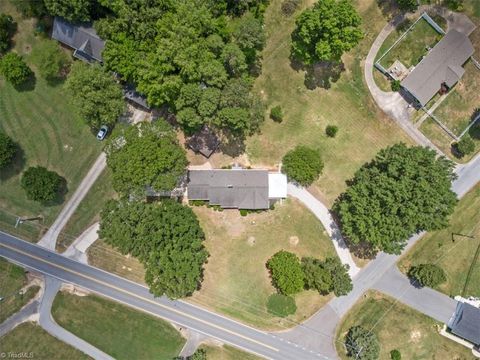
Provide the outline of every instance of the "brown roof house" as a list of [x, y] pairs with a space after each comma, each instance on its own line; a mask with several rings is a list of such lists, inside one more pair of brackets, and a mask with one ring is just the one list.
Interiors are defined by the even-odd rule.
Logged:
[[189, 200], [200, 200], [209, 201], [210, 205], [217, 205], [223, 208], [233, 208], [253, 210], [268, 209], [273, 202], [287, 196], [287, 180], [285, 175], [280, 173], [270, 173], [266, 170], [258, 169], [249, 169], [236, 168], [232, 169], [196, 170], [190, 170], [187, 188]]
[[450, 30], [419, 63], [401, 83], [401, 86], [411, 94], [418, 101], [421, 106], [425, 106], [433, 96], [439, 92], [442, 88], [450, 89], [460, 80], [465, 71], [462, 65], [474, 54], [474, 49], [472, 43], [466, 35], [455, 30]]

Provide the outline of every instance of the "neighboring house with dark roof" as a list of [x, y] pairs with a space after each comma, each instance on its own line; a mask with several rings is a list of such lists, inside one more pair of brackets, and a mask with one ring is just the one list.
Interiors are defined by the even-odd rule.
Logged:
[[287, 183], [285, 174], [275, 173], [271, 173], [276, 175], [274, 181], [270, 181], [272, 178], [267, 170], [253, 169], [216, 169], [212, 170], [190, 170], [187, 189], [189, 200], [199, 200], [208, 201], [210, 205], [217, 205], [223, 208], [233, 208], [253, 210], [268, 209], [273, 202], [283, 197], [286, 197], [286, 191]]
[[123, 90], [125, 99], [126, 99], [135, 104], [147, 110], [151, 110], [150, 106], [148, 105], [146, 97], [138, 92], [136, 90], [133, 85], [129, 84], [127, 84], [124, 88]]
[[102, 53], [106, 43], [98, 36], [94, 28], [89, 24], [84, 23], [80, 24], [73, 24], [59, 17], [55, 17], [53, 24], [52, 34], [52, 38], [73, 49], [74, 49], [73, 56], [81, 60], [89, 62], [96, 62], [94, 61], [103, 62]]
[[463, 65], [474, 54], [474, 48], [468, 36], [455, 30], [450, 30], [433, 48], [410, 73], [401, 83], [401, 86], [417, 100], [421, 106], [425, 106], [433, 96], [434, 96], [442, 89], [447, 90], [453, 87], [461, 78], [465, 72]]
[[457, 304], [457, 307], [455, 313], [452, 318], [449, 322], [448, 327], [452, 333], [461, 338], [471, 343], [477, 347], [480, 347], [480, 309], [468, 303], [459, 301]]

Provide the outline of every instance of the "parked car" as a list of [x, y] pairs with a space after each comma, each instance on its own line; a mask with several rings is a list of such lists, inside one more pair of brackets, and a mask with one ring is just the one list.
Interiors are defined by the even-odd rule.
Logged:
[[106, 136], [108, 132], [108, 127], [105, 125], [103, 125], [98, 132], [96, 137], [97, 137], [98, 140], [102, 141]]

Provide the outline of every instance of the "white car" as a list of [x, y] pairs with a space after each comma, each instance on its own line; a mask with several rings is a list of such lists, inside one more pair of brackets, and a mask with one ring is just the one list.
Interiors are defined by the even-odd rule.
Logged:
[[103, 141], [106, 136], [108, 132], [108, 127], [105, 125], [103, 125], [98, 132], [96, 137], [97, 137], [98, 140]]

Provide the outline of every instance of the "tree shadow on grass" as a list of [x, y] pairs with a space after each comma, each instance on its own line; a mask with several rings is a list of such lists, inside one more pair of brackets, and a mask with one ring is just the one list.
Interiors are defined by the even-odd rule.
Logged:
[[377, 0], [377, 5], [380, 10], [385, 18], [389, 20], [398, 15], [401, 14], [401, 10], [399, 8], [396, 0]]
[[15, 176], [22, 172], [24, 168], [26, 163], [25, 154], [23, 150], [18, 143], [15, 143], [16, 150], [15, 151], [15, 155], [12, 161], [12, 163], [8, 165], [4, 168], [0, 169], [0, 183], [9, 179], [10, 178]]
[[304, 71], [305, 73], [304, 84], [308, 90], [314, 90], [317, 88], [330, 89], [331, 85], [339, 80], [342, 72], [346, 70], [343, 62], [333, 62], [325, 61], [310, 65], [305, 65], [299, 61], [292, 57], [290, 59], [291, 68], [297, 71]]
[[24, 92], [33, 91], [35, 88], [36, 82], [36, 78], [34, 73], [32, 71], [32, 73], [27, 80], [20, 84], [13, 87], [19, 92]]
[[221, 152], [227, 155], [232, 157], [236, 157], [242, 155], [245, 151], [246, 146], [245, 145], [245, 136], [228, 132], [224, 132], [221, 138], [221, 142], [219, 148]]

